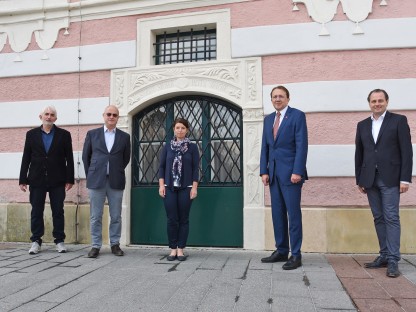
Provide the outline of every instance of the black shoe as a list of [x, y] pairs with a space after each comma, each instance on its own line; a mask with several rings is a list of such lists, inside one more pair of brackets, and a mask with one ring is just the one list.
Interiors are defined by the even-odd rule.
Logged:
[[187, 258], [187, 256], [183, 255], [181, 256], [177, 256], [178, 260], [181, 261], [185, 261]]
[[292, 270], [297, 268], [301, 266], [302, 266], [301, 257], [302, 256], [291, 256], [289, 259], [282, 267], [285, 270]]
[[119, 256], [124, 256], [124, 252], [120, 249], [119, 244], [111, 246], [111, 250], [114, 255]]
[[175, 260], [177, 256], [175, 255], [168, 255], [167, 258], [168, 261], [174, 261]]
[[364, 262], [364, 267], [367, 268], [371, 269], [374, 268], [380, 268], [387, 267], [388, 262], [387, 258], [382, 256], [378, 256], [373, 262], [365, 263]]
[[398, 263], [394, 261], [392, 261], [388, 262], [388, 263], [386, 275], [389, 277], [395, 278], [400, 276], [401, 273], [400, 272], [398, 268]]
[[100, 249], [96, 248], [93, 247], [88, 254], [88, 258], [97, 258], [99, 254]]
[[261, 259], [261, 262], [265, 263], [269, 263], [280, 262], [287, 261], [288, 259], [288, 255], [285, 255], [279, 254], [277, 250], [270, 255], [272, 256], [266, 257]]

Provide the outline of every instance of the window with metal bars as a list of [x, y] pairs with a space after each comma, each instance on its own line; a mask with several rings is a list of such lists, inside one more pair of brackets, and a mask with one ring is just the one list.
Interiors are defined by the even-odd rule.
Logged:
[[187, 32], [182, 32], [178, 29], [176, 33], [169, 33], [165, 32], [162, 34], [156, 36], [156, 42], [153, 44], [155, 49], [154, 61], [156, 65], [203, 61], [212, 60], [216, 59], [217, 42], [216, 35], [216, 29], [207, 29], [206, 27], [202, 30], [195, 31], [192, 29]]
[[193, 96], [186, 97], [180, 97], [160, 102], [138, 113], [133, 119], [133, 154], [132, 167], [133, 171], [132, 182], [133, 187], [158, 184], [158, 172], [160, 153], [164, 145], [172, 139], [173, 135], [172, 125], [175, 118], [180, 117], [187, 119], [190, 124], [190, 132], [188, 136], [190, 140], [198, 145], [200, 156], [200, 186], [206, 186], [210, 185], [217, 186], [242, 186], [242, 114], [241, 110], [221, 100], [209, 97]]

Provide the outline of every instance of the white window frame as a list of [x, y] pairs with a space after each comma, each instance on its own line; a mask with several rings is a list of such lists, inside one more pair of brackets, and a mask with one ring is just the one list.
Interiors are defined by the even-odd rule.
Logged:
[[204, 11], [151, 18], [138, 20], [137, 27], [137, 53], [138, 67], [143, 67], [156, 66], [153, 58], [154, 52], [153, 44], [156, 40], [156, 35], [161, 34], [165, 31], [170, 32], [179, 30], [186, 31], [191, 27], [196, 28], [206, 27], [211, 28], [215, 28], [217, 33], [217, 61], [226, 60], [231, 59], [231, 36], [230, 13], [230, 9]]

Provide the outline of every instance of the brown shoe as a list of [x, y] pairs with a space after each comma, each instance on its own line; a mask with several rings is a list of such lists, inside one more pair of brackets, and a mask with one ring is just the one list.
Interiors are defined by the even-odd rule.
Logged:
[[111, 246], [111, 250], [114, 255], [119, 256], [124, 256], [124, 252], [120, 249], [119, 244]]
[[93, 247], [88, 254], [88, 258], [97, 258], [99, 254], [100, 249], [96, 248]]

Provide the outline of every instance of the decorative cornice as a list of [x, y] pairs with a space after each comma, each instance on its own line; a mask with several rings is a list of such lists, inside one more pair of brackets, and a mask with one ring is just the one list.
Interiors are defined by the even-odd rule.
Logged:
[[[297, 4], [304, 4], [310, 17], [316, 22], [323, 24], [319, 36], [326, 36], [330, 34], [324, 25], [332, 20], [337, 12], [338, 4], [341, 2], [343, 10], [349, 20], [357, 24], [352, 34], [363, 34], [364, 32], [359, 25], [359, 23], [365, 20], [372, 11], [372, 5], [374, 0], [328, 0], [324, 1], [320, 0], [292, 0], [293, 4], [293, 11], [299, 11]], [[386, 0], [382, 0], [379, 6], [387, 6]]]
[[68, 0], [2, 0], [0, 10], [0, 51], [3, 49], [8, 39], [11, 49], [15, 52], [21, 52], [25, 51], [30, 43], [33, 33], [35, 34], [35, 39], [40, 49], [45, 50], [51, 49], [57, 40], [58, 34], [61, 29], [66, 29], [65, 34], [69, 34], [68, 30], [70, 23], [91, 20], [133, 15], [161, 12], [230, 3], [249, 1], [250, 0], [143, 0], [139, 1], [135, 0], [84, 0], [76, 2], [68, 2]]

